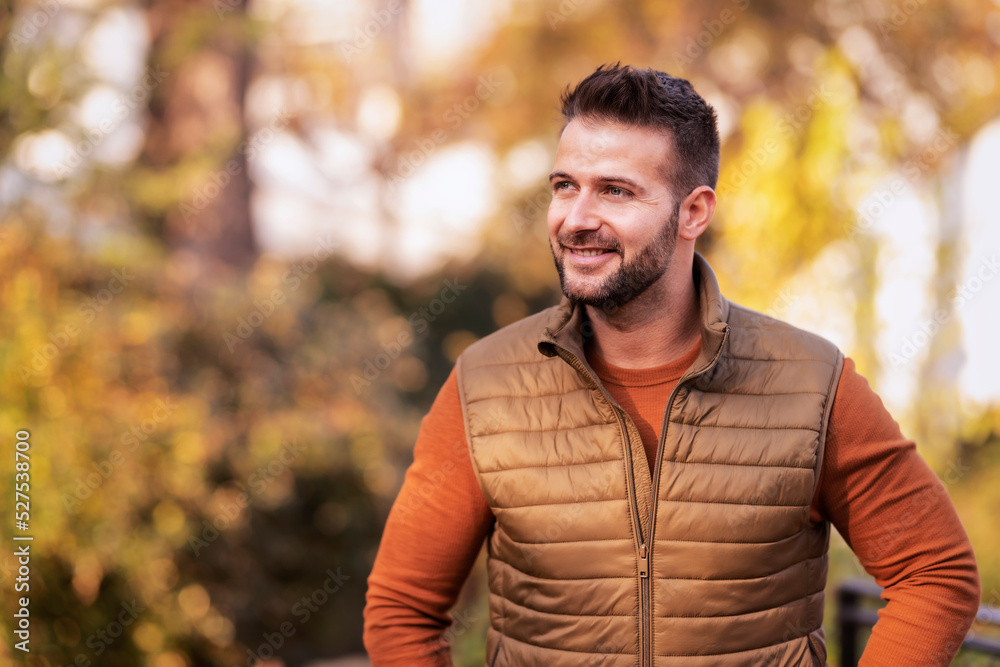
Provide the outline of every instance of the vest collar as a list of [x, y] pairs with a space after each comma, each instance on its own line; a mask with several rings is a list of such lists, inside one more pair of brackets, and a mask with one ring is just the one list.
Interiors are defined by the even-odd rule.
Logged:
[[[700, 371], [713, 365], [721, 353], [728, 329], [729, 302], [721, 294], [716, 276], [702, 255], [694, 252], [692, 277], [698, 289], [702, 339], [702, 348], [692, 368]], [[538, 344], [539, 351], [547, 357], [557, 356], [556, 348], [561, 347], [576, 356], [582, 363], [587, 364], [583, 346], [587, 335], [592, 335], [592, 328], [584, 320], [585, 309], [582, 305], [563, 296], [559, 305], [550, 311], [549, 316], [543, 320], [543, 327]]]

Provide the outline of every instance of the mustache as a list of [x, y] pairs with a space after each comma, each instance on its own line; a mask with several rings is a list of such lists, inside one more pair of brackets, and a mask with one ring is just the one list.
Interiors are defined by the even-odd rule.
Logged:
[[557, 241], [560, 245], [585, 246], [589, 246], [607, 249], [620, 253], [621, 249], [621, 245], [617, 238], [603, 235], [595, 231], [584, 231], [575, 233], [561, 234], [557, 236]]

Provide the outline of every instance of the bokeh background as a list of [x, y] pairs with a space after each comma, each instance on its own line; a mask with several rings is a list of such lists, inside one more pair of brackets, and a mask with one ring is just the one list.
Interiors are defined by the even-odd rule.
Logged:
[[[1000, 180], [1000, 3], [988, 0], [691, 0], [679, 1], [243, 0], [0, 1], [0, 457], [0, 664], [180, 667], [250, 665], [275, 653], [287, 664], [364, 665], [360, 611], [381, 528], [408, 464], [419, 423], [462, 348], [481, 336], [557, 301], [558, 289], [543, 229], [561, 91], [605, 62], [621, 61], [685, 76], [718, 109], [723, 146], [719, 209], [702, 245], [728, 297], [825, 335], [850, 354], [949, 488], [976, 548], [987, 603], [1000, 604], [1000, 345], [1000, 215], [994, 201]], [[31, 433], [31, 654], [14, 650], [14, 433]], [[482, 664], [486, 610], [481, 564], [462, 594], [452, 635], [458, 665]], [[830, 585], [863, 573], [837, 538]], [[832, 609], [826, 627], [837, 665]]]

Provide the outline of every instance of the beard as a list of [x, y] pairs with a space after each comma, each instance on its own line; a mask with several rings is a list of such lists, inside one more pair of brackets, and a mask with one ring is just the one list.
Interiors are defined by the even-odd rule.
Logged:
[[593, 246], [609, 249], [623, 257], [618, 269], [596, 286], [573, 285], [567, 278], [564, 265], [563, 253], [557, 253], [556, 247], [551, 248], [562, 290], [565, 296], [578, 303], [598, 308], [607, 312], [615, 311], [643, 293], [669, 269], [675, 251], [678, 227], [679, 204], [656, 238], [638, 251], [633, 259], [625, 262], [620, 242], [615, 238], [604, 237], [593, 231], [561, 235], [557, 239], [558, 245]]

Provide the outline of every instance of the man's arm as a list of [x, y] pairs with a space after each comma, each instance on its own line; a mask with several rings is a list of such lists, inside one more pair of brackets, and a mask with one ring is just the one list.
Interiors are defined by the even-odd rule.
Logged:
[[831, 417], [816, 509], [836, 526], [869, 574], [884, 588], [883, 597], [887, 601], [861, 659], [861, 666], [924, 666], [949, 664], [975, 617], [981, 594], [978, 572], [971, 545], [942, 483], [917, 453], [913, 442], [903, 437], [898, 426], [865, 379], [856, 372], [853, 360], [846, 359]]
[[474, 475], [466, 441], [456, 377], [453, 369], [422, 423], [414, 450], [414, 461], [407, 472], [400, 492], [390, 512], [368, 584], [364, 629], [364, 642], [373, 665], [404, 665], [425, 666], [451, 665], [450, 649], [443, 635], [452, 622], [449, 613], [492, 525], [493, 518]]

